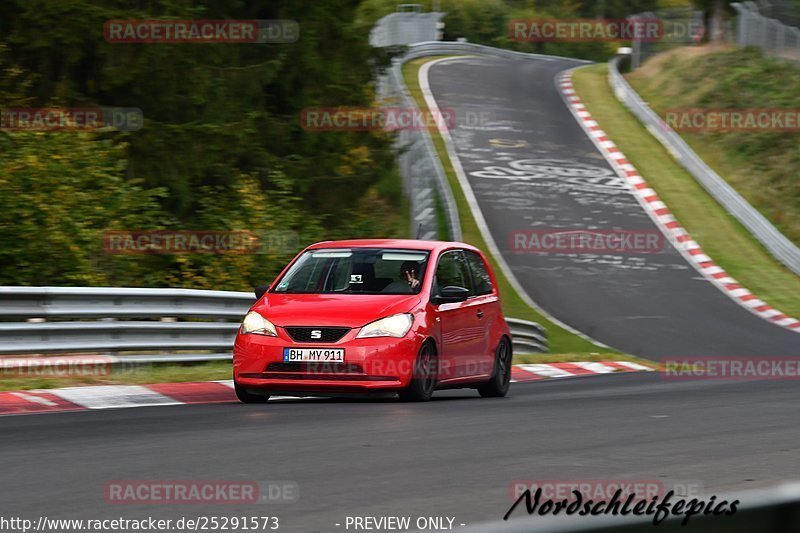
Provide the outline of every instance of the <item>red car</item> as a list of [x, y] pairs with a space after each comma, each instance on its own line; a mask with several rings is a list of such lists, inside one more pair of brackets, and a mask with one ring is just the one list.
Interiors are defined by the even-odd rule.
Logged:
[[495, 277], [481, 251], [464, 243], [409, 240], [352, 240], [316, 243], [302, 251], [269, 287], [256, 288], [257, 301], [244, 319], [234, 345], [234, 381], [237, 397], [244, 403], [266, 402], [271, 394], [330, 396], [358, 393], [397, 393], [407, 401], [427, 401], [435, 389], [475, 387], [483, 397], [504, 397], [509, 389], [512, 354], [511, 334], [502, 313]]

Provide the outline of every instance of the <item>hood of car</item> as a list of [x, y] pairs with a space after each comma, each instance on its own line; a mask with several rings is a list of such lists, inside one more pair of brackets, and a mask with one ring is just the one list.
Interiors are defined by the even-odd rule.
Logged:
[[420, 301], [420, 295], [369, 295], [347, 294], [291, 294], [269, 293], [252, 308], [277, 326], [338, 326], [354, 328], [391, 315], [411, 311]]

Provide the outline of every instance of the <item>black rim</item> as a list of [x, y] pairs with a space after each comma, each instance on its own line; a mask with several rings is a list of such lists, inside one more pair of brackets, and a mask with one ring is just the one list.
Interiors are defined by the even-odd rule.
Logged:
[[498, 349], [497, 359], [498, 363], [498, 372], [500, 376], [500, 383], [504, 388], [510, 381], [510, 350], [506, 341], [502, 341]]
[[436, 379], [434, 370], [435, 360], [434, 352], [430, 345], [426, 344], [421, 350], [419, 356], [419, 365], [420, 379], [422, 382], [424, 393], [432, 392], [435, 385], [435, 381]]

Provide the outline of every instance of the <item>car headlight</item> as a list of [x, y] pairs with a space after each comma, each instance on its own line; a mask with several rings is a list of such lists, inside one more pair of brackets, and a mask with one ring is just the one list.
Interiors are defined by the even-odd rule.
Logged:
[[413, 316], [410, 314], [397, 314], [377, 320], [364, 326], [355, 338], [388, 337], [404, 337], [410, 329], [413, 323]]
[[275, 327], [273, 324], [258, 313], [254, 311], [249, 311], [243, 320], [241, 327], [241, 332], [244, 334], [257, 334], [277, 337], [277, 332]]

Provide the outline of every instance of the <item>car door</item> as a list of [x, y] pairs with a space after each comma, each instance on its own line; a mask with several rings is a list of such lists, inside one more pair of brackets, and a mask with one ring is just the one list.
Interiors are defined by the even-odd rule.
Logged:
[[434, 297], [439, 295], [440, 289], [449, 286], [463, 287], [469, 290], [469, 298], [463, 302], [441, 303], [436, 306], [441, 329], [440, 380], [456, 379], [476, 374], [475, 363], [482, 357], [483, 331], [479, 310], [473, 297], [474, 293], [471, 276], [464, 254], [461, 250], [449, 250], [441, 255], [438, 262], [434, 282]]

